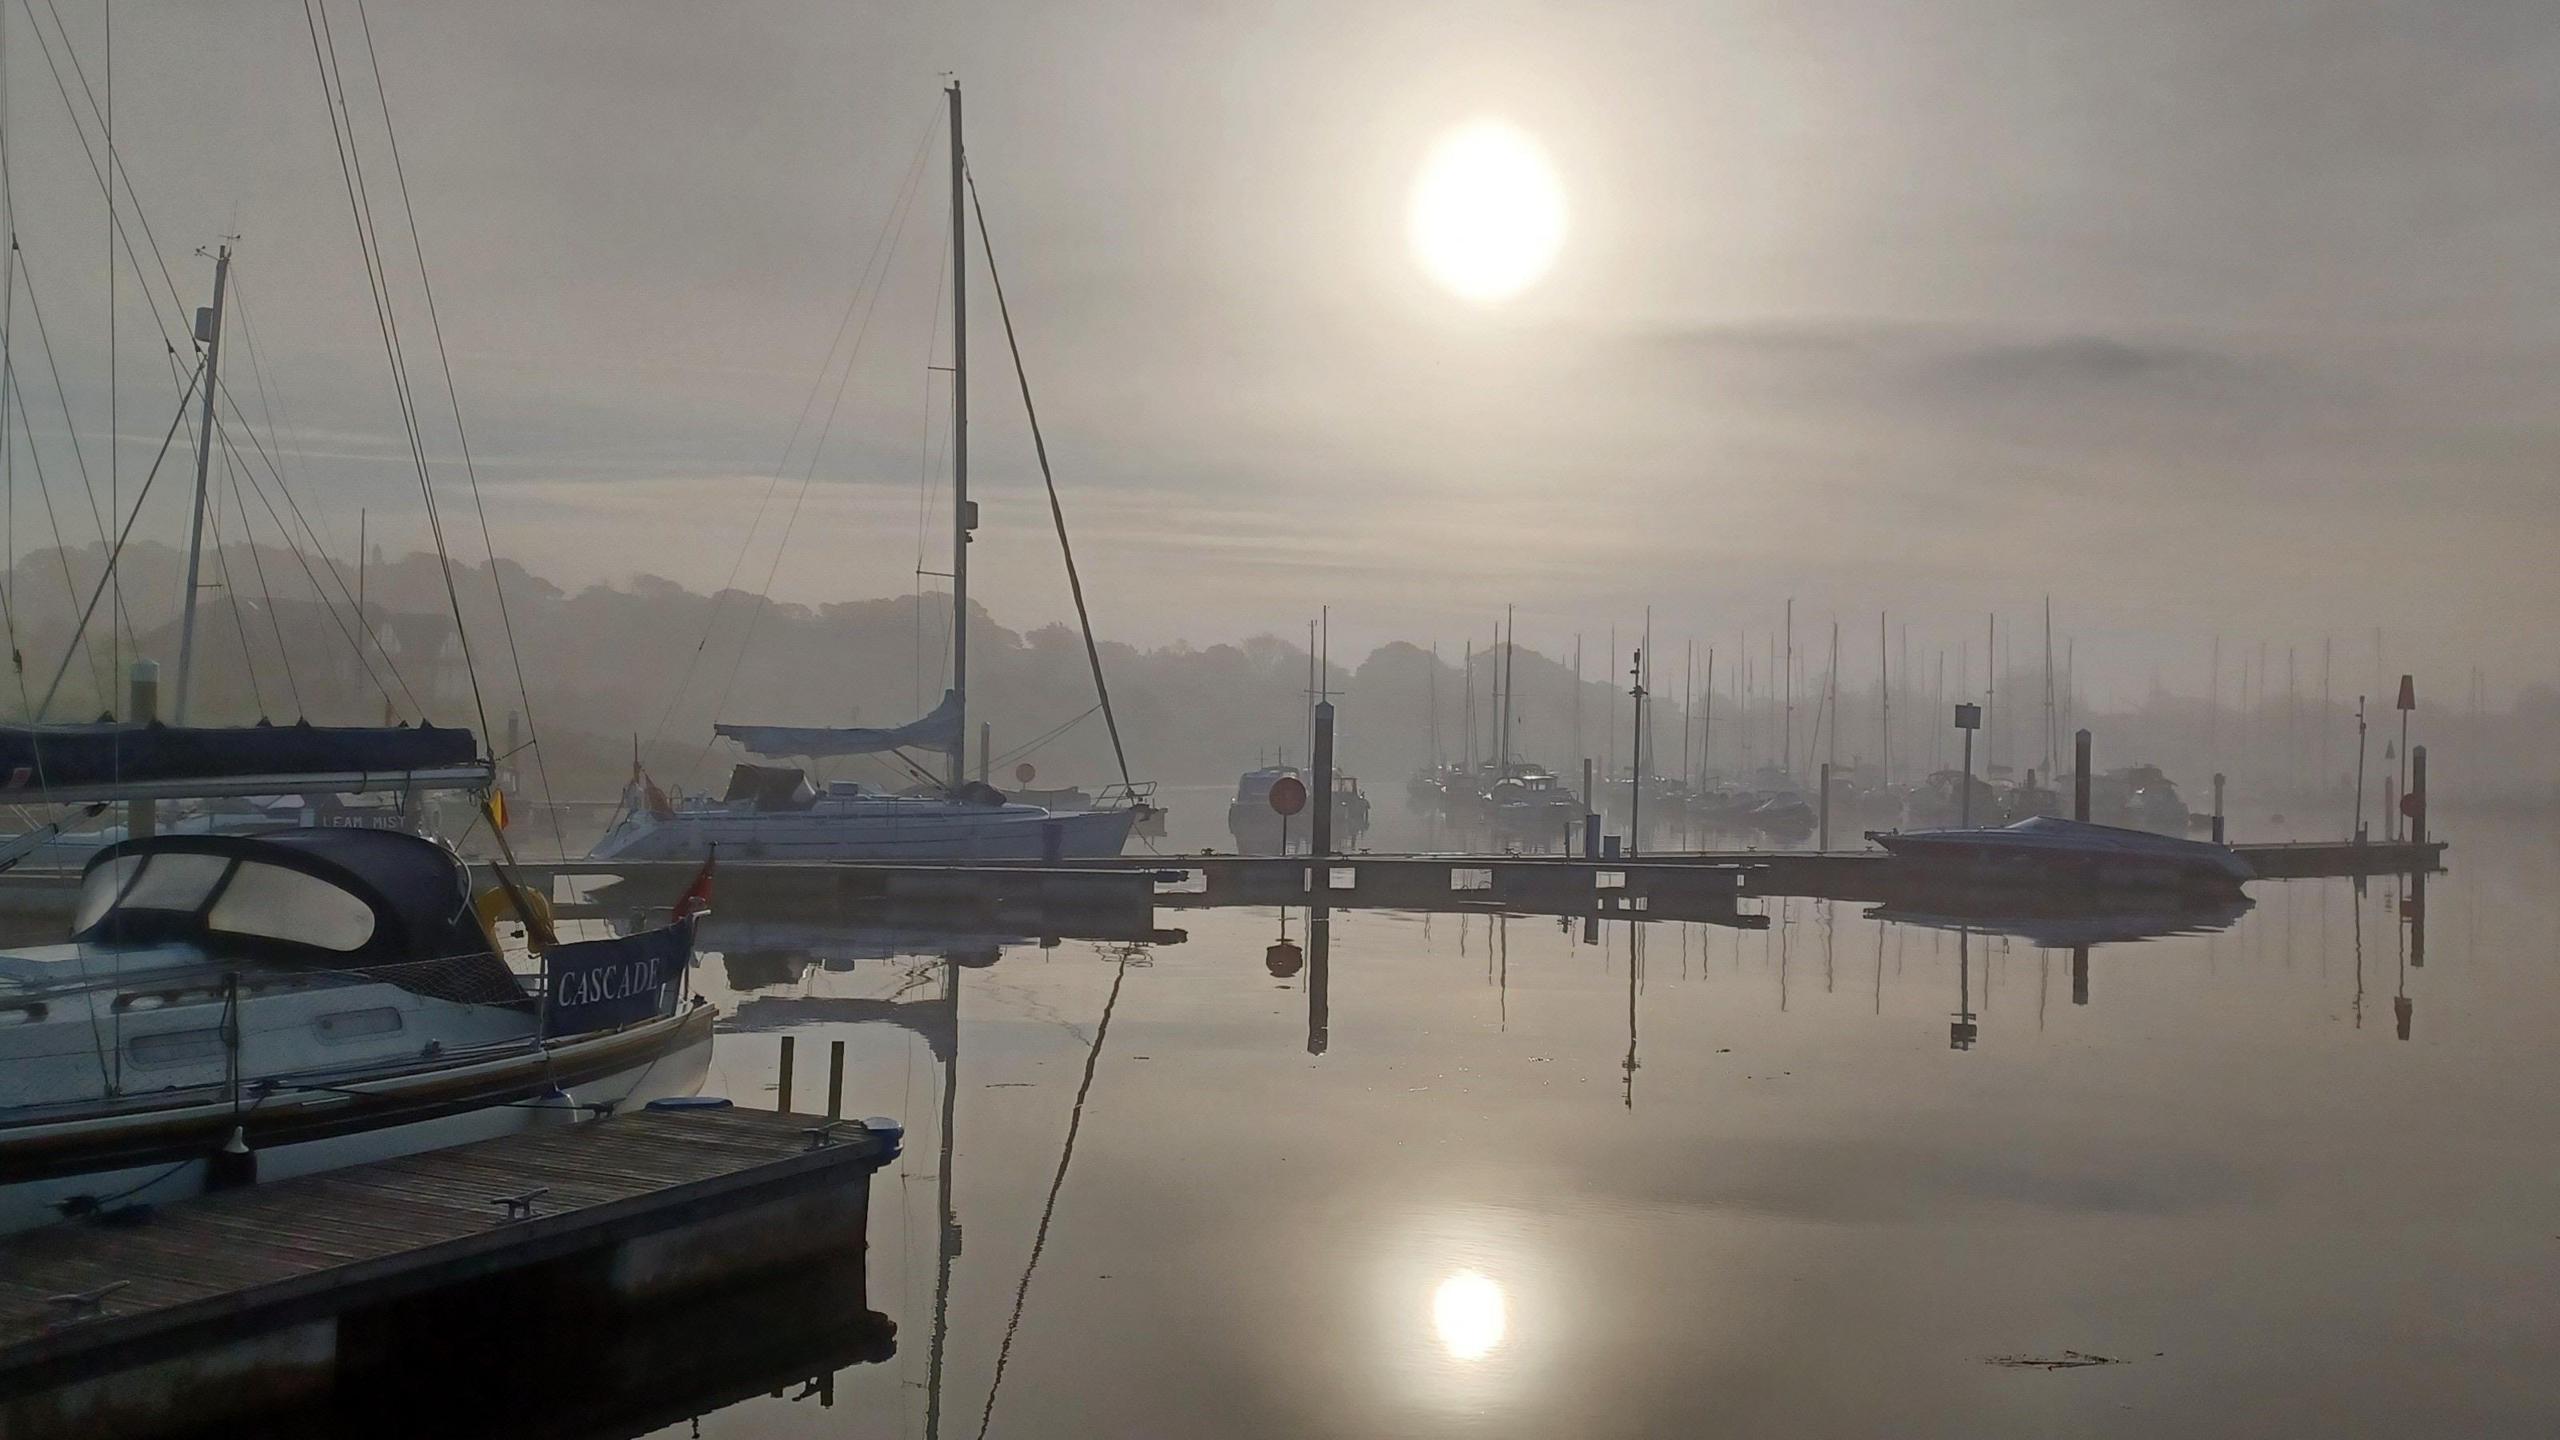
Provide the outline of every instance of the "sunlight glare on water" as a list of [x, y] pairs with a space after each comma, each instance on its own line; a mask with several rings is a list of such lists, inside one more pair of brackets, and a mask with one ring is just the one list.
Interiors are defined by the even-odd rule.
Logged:
[[1462, 1270], [1442, 1280], [1433, 1295], [1431, 1307], [1433, 1326], [1441, 1344], [1456, 1360], [1473, 1361], [1485, 1358], [1502, 1344], [1508, 1327], [1508, 1304], [1502, 1288], [1493, 1280], [1475, 1270]]

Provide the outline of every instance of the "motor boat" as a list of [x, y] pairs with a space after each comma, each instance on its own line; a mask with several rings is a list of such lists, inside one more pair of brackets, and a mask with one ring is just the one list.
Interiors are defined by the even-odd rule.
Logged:
[[1906, 879], [1957, 886], [2017, 886], [2106, 890], [2158, 890], [2213, 893], [2234, 893], [2255, 874], [2247, 862], [2228, 846], [2049, 816], [2037, 816], [1997, 829], [1953, 828], [1868, 832], [1868, 837], [1889, 852]]
[[[261, 835], [189, 834], [123, 841], [98, 852], [85, 871], [67, 944], [0, 952], [0, 1071], [10, 1081], [0, 1106], [0, 1233], [191, 1196], [211, 1187], [309, 1173], [589, 1117], [699, 1090], [709, 1064], [715, 1013], [689, 986], [695, 917], [612, 939], [554, 943], [542, 898], [504, 882], [475, 890], [470, 866], [439, 841], [371, 828], [306, 828]], [[539, 969], [519, 974], [499, 942], [509, 920], [525, 925]]]
[[[1228, 826], [1240, 854], [1278, 854], [1288, 850], [1306, 850], [1313, 834], [1312, 810], [1284, 818], [1270, 807], [1272, 790], [1282, 778], [1297, 778], [1303, 786], [1309, 782], [1299, 766], [1271, 764], [1242, 773], [1230, 807]], [[1356, 849], [1370, 822], [1372, 806], [1354, 777], [1338, 773], [1333, 778], [1332, 841], [1338, 850]]]

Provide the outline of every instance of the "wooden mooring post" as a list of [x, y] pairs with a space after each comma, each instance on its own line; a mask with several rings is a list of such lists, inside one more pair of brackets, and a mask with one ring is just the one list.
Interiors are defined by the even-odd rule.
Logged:
[[2076, 730], [2074, 737], [2074, 764], [2073, 819], [2085, 823], [2091, 819], [2091, 793], [2092, 734], [2087, 728]]
[[791, 1108], [796, 1037], [786, 1034], [780, 1039], [780, 1048], [776, 1110], [787, 1114]]
[[838, 1039], [831, 1042], [826, 1118], [831, 1121], [842, 1119], [846, 1041]]

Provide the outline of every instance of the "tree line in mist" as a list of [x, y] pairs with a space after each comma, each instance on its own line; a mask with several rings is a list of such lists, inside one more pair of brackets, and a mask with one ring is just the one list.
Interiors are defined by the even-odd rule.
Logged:
[[[288, 550], [234, 545], [209, 548], [202, 571], [192, 716], [195, 723], [427, 721], [483, 728], [494, 752], [540, 733], [541, 757], [513, 754], [530, 799], [609, 800], [638, 756], [661, 784], [715, 788], [741, 753], [711, 737], [714, 721], [891, 726], [925, 713], [948, 684], [949, 599], [931, 593], [806, 607], [733, 590], [710, 596], [655, 576], [568, 592], [511, 561], [452, 570], [470, 656], [458, 641], [443, 570], [425, 553], [326, 564]], [[1099, 647], [1135, 779], [1224, 785], [1258, 762], [1304, 760], [1310, 688], [1334, 699], [1343, 766], [1371, 787], [1399, 786], [1418, 768], [1493, 758], [1502, 745], [1498, 647], [1393, 641], [1311, 678], [1304, 641], [1267, 634], [1226, 643]], [[2093, 730], [2098, 768], [2158, 763], [2202, 805], [2212, 772], [2228, 772], [2236, 797], [2277, 807], [2345, 803], [2357, 759], [2352, 699], [2259, 688], [2245, 705], [2152, 689], [2139, 705], [2095, 711], [2057, 679], [2049, 727], [2041, 665], [1994, 676], [1990, 729], [1976, 740], [1977, 770], [2048, 771], [2048, 742], [2067, 770], [2072, 728]], [[1933, 676], [1878, 678], [1844, 665], [1835, 690], [1822, 656], [1798, 656], [1792, 701], [1761, 665], [1746, 687], [1728, 663], [1713, 684], [1676, 654], [1652, 664], [1644, 747], [1647, 774], [1735, 780], [1788, 765], [1806, 780], [1826, 758], [1867, 781], [1908, 782], [1957, 763], [1958, 739], [1944, 711], [1963, 698]], [[178, 656], [183, 556], [167, 546], [134, 545], [102, 591], [100, 548], [28, 552], [6, 574], [16, 713], [63, 721], [124, 713], [121, 673], [137, 657], [160, 662], [165, 719]], [[1118, 778], [1080, 636], [1060, 623], [1013, 631], [978, 609], [971, 614], [971, 765], [985, 720], [1000, 786], [1027, 760], [1040, 783], [1098, 786]], [[1638, 744], [1625, 662], [1593, 645], [1582, 659], [1521, 648], [1509, 663], [1511, 755], [1578, 781], [1581, 758], [1623, 777]], [[2560, 691], [2528, 685], [2506, 709], [2467, 708], [2422, 680], [2416, 739], [2430, 745], [2433, 782], [2449, 798], [2549, 801], [2558, 774], [2548, 742], [2560, 733]], [[2377, 797], [2399, 721], [2378, 696], [2366, 745], [2369, 791]], [[897, 785], [918, 777], [892, 761], [834, 761], [831, 775]], [[75, 620], [97, 598], [81, 648], [62, 664]]]

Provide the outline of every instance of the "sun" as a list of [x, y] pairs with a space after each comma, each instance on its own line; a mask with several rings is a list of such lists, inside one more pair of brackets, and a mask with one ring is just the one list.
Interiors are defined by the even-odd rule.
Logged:
[[1563, 189], [1541, 146], [1530, 135], [1502, 120], [1482, 117], [1449, 130], [1432, 145], [1414, 183], [1408, 210], [1408, 237], [1416, 261], [1432, 280], [1461, 297], [1484, 305], [1508, 299], [1523, 290], [1550, 269], [1565, 237], [1567, 205]]

